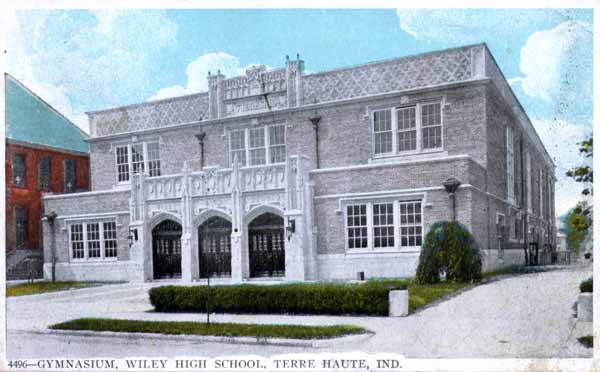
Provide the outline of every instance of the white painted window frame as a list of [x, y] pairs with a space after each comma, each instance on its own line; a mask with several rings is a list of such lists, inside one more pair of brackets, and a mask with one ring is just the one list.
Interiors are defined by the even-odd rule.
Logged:
[[[153, 143], [158, 143], [158, 158], [153, 160], [158, 162], [159, 166], [159, 172], [162, 176], [161, 166], [160, 141], [158, 140], [152, 140], [148, 141], [131, 143], [123, 143], [113, 145], [114, 148], [115, 161], [116, 179], [117, 185], [127, 185], [131, 183], [131, 179], [135, 173], [134, 174], [133, 167], [133, 157], [132, 146], [142, 144], [143, 154], [142, 152], [143, 160], [143, 168], [145, 173], [150, 177], [156, 177], [161, 176], [149, 176], [149, 167], [148, 152], [147, 148], [148, 144]], [[118, 159], [117, 149], [127, 147], [128, 168], [128, 172], [129, 176], [127, 181], [119, 181]]]
[[[346, 201], [342, 207], [343, 211], [344, 229], [344, 242], [345, 249], [347, 254], [364, 253], [378, 253], [401, 252], [420, 252], [424, 241], [424, 199], [392, 199], [380, 198], [372, 200], [367, 200], [361, 199]], [[394, 247], [386, 248], [374, 248], [373, 204], [386, 204], [393, 203], [394, 239]], [[420, 203], [420, 211], [421, 219], [420, 223], [421, 233], [421, 246], [401, 247], [401, 240], [400, 205], [405, 203]], [[367, 219], [367, 248], [349, 248], [348, 240], [349, 238], [348, 234], [347, 213], [347, 206], [366, 205]], [[416, 226], [416, 224], [411, 224], [411, 226]]]
[[[370, 113], [370, 123], [371, 143], [371, 153], [374, 159], [394, 157], [399, 157], [409, 155], [433, 153], [443, 151], [445, 147], [444, 136], [445, 131], [444, 114], [444, 99], [436, 99], [438, 100], [427, 101], [406, 105], [402, 105], [390, 108], [381, 108], [373, 109]], [[440, 108], [441, 146], [436, 148], [423, 149], [422, 138], [422, 105], [438, 104]], [[412, 107], [416, 108], [415, 109], [416, 150], [402, 151], [398, 150], [398, 111]], [[392, 151], [385, 153], [375, 153], [375, 134], [374, 127], [375, 113], [388, 110], [391, 110], [392, 130]]]
[[[244, 131], [244, 139], [245, 145], [244, 150], [246, 159], [245, 163], [240, 166], [243, 168], [255, 168], [273, 165], [284, 164], [287, 156], [284, 156], [284, 161], [280, 162], [272, 163], [270, 154], [271, 148], [269, 133], [269, 129], [272, 127], [283, 127], [284, 136], [284, 140], [283, 144], [273, 145], [276, 146], [284, 146], [286, 155], [287, 153], [287, 129], [285, 124], [281, 123], [279, 124], [273, 124], [261, 126], [253, 126], [242, 128], [232, 128], [227, 130], [227, 143], [228, 157], [230, 166], [233, 166], [233, 162], [231, 144], [231, 133], [239, 131]], [[250, 131], [255, 130], [260, 128], [262, 129], [264, 138], [264, 147], [250, 148]], [[250, 150], [265, 148], [265, 164], [250, 165]], [[242, 151], [241, 150], [234, 150], [236, 151]]]
[[[105, 219], [94, 221], [84, 222], [86, 221], [69, 221], [67, 229], [68, 235], [69, 252], [70, 262], [76, 263], [81, 262], [110, 262], [118, 260], [118, 250], [119, 246], [118, 237], [118, 224], [115, 217], [114, 219]], [[115, 230], [117, 233], [116, 244], [117, 256], [113, 257], [105, 257], [104, 241], [105, 243], [104, 234], [104, 222], [115, 222]], [[100, 257], [89, 258], [88, 246], [87, 224], [98, 224], [100, 248]], [[73, 225], [81, 225], [82, 227], [84, 254], [84, 258], [73, 258], [73, 244], [71, 230]]]

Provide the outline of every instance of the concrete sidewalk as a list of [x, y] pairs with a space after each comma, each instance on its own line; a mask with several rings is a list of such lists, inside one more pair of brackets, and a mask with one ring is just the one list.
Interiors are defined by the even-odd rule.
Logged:
[[[577, 267], [567, 269], [510, 277], [477, 286], [435, 306], [427, 308], [406, 318], [333, 316], [259, 315], [213, 314], [210, 320], [219, 322], [261, 323], [318, 325], [353, 324], [362, 326], [375, 333], [371, 338], [354, 342], [333, 343], [322, 351], [338, 352], [359, 350], [366, 352], [389, 352], [400, 353], [409, 357], [431, 358], [446, 357], [524, 357], [535, 358], [592, 356], [592, 351], [570, 343], [574, 325], [571, 307], [577, 296], [579, 283], [591, 275], [591, 267]], [[8, 299], [9, 333], [16, 334], [44, 330], [51, 324], [82, 317], [103, 317], [119, 319], [205, 321], [206, 314], [173, 313], [169, 314], [153, 312], [146, 293], [153, 284], [142, 284], [71, 291], [53, 297], [32, 296], [28, 298]], [[251, 351], [264, 355], [281, 352], [282, 348], [266, 345], [255, 345]], [[149, 339], [145, 341], [140, 337], [137, 342], [167, 346], [168, 340]], [[206, 356], [220, 355], [220, 348], [205, 347]], [[168, 345], [168, 349], [176, 353], [185, 351], [187, 346]], [[14, 338], [9, 339], [9, 352]], [[108, 347], [107, 352], [118, 352]], [[243, 350], [247, 353], [249, 348], [238, 348]], [[72, 343], [76, 338], [68, 338]], [[238, 349], [232, 349], [235, 355]]]

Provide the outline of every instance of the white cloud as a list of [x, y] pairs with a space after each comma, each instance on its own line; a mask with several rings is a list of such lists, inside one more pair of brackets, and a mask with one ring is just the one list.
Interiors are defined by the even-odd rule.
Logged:
[[551, 102], [557, 98], [569, 99], [568, 95], [572, 95], [571, 90], [577, 90], [576, 96], [582, 93], [591, 93], [591, 79], [585, 74], [591, 72], [578, 63], [576, 51], [583, 45], [591, 47], [591, 30], [589, 24], [577, 21], [568, 21], [560, 24], [553, 29], [536, 32], [530, 35], [520, 53], [520, 69], [525, 76], [509, 79], [510, 84], [520, 83], [525, 93], [529, 96]]
[[180, 85], [176, 85], [161, 89], [147, 100], [152, 100], [161, 99], [207, 91], [208, 89], [208, 72], [215, 74], [219, 71], [228, 78], [245, 74], [246, 69], [256, 65], [252, 64], [242, 67], [238, 58], [229, 54], [222, 52], [203, 54], [189, 64], [186, 70], [187, 82], [185, 86]]
[[555, 175], [557, 179], [556, 188], [556, 209], [557, 215], [561, 215], [576, 204], [581, 198], [581, 191], [585, 186], [576, 182], [565, 175], [566, 171], [589, 161], [580, 155], [578, 143], [585, 139], [591, 132], [590, 128], [559, 120], [553, 120], [551, 121], [533, 118], [532, 122], [535, 128], [546, 148], [556, 165], [556, 170]]
[[21, 10], [10, 14], [4, 26], [8, 42], [7, 71], [87, 132], [88, 126], [86, 117], [82, 111], [123, 104], [123, 97], [139, 95], [152, 77], [150, 60], [175, 41], [177, 26], [168, 18], [165, 11], [138, 11], [134, 10], [120, 11], [109, 10], [73, 11]]

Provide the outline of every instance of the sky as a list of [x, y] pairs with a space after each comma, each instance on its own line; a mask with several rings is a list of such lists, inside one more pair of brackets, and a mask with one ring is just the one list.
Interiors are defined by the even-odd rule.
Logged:
[[249, 65], [263, 64], [271, 68], [283, 67], [286, 55], [294, 56], [299, 53], [307, 71], [316, 72], [373, 61], [482, 42], [487, 44], [556, 164], [556, 214], [563, 214], [579, 200], [582, 186], [567, 178], [564, 172], [583, 162], [576, 145], [592, 132], [592, 11], [585, 9], [449, 9], [261, 10], [159, 10], [20, 10], [4, 15], [7, 32], [7, 70], [84, 130], [89, 131], [85, 112], [202, 91], [207, 89], [207, 72], [219, 69], [228, 77], [242, 74]]

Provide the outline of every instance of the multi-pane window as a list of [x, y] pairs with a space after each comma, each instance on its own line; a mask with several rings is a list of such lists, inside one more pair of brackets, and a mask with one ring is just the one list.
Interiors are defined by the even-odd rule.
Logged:
[[76, 180], [76, 164], [75, 160], [71, 159], [65, 159], [64, 162], [64, 191], [68, 193], [75, 192], [77, 187]]
[[101, 258], [100, 233], [99, 223], [90, 223], [86, 225], [87, 229], [87, 240], [88, 254], [88, 258]]
[[113, 259], [117, 257], [117, 239], [116, 222], [112, 221], [104, 222], [75, 223], [70, 225], [70, 241], [72, 254], [72, 258], [81, 260], [84, 259], [98, 260], [105, 259]]
[[348, 248], [352, 249], [355, 248], [367, 248], [368, 244], [367, 227], [367, 204], [362, 204], [360, 205], [351, 205], [347, 206], [347, 211], [346, 216], [347, 220]]
[[433, 149], [441, 147], [442, 130], [441, 117], [441, 107], [440, 103], [433, 103], [431, 104], [425, 104], [421, 106], [421, 117], [423, 149]]
[[129, 182], [131, 174], [143, 173], [147, 170], [150, 177], [161, 176], [161, 169], [159, 143], [155, 141], [152, 142], [147, 142], [124, 145], [116, 146], [115, 150], [116, 159], [117, 181], [120, 183], [125, 182]]
[[71, 241], [72, 253], [72, 258], [77, 259], [83, 259], [85, 256], [83, 226], [83, 224], [74, 224], [70, 226]]
[[117, 172], [117, 176], [118, 182], [125, 182], [129, 181], [130, 174], [129, 173], [129, 147], [126, 145], [116, 147], [116, 156]]
[[399, 202], [400, 211], [399, 209], [400, 217], [400, 231], [401, 247], [420, 247], [422, 243], [422, 222], [421, 201], [410, 201], [408, 202]]
[[414, 153], [438, 150], [442, 148], [442, 118], [440, 101], [431, 103], [421, 103], [411, 106], [373, 111], [373, 150], [375, 155], [385, 155]]
[[233, 130], [229, 132], [229, 154], [230, 164], [234, 163], [235, 158], [241, 166], [256, 166], [260, 165], [281, 163], [285, 161], [286, 150], [285, 143], [285, 125], [273, 125], [273, 126]]
[[532, 184], [531, 163], [531, 157], [529, 152], [525, 152], [526, 159], [526, 163], [525, 161], [526, 169], [526, 189], [527, 205], [527, 209], [531, 214], [532, 208]]
[[104, 254], [105, 257], [117, 257], [117, 243], [116, 226], [116, 222], [103, 222]]
[[15, 153], [13, 156], [12, 166], [13, 180], [13, 185], [20, 187], [25, 187], [26, 171], [26, 158], [25, 154], [19, 153]]
[[264, 128], [250, 128], [249, 131], [249, 165], [262, 165], [266, 163], [266, 154], [265, 141]]
[[414, 151], [417, 149], [417, 140], [416, 117], [416, 107], [409, 107], [405, 108], [397, 109], [398, 135], [398, 141], [397, 143], [399, 152]]
[[20, 206], [15, 206], [14, 209], [15, 233], [15, 244], [17, 249], [25, 249], [27, 245], [28, 235], [28, 208]]
[[44, 156], [40, 158], [38, 168], [38, 185], [39, 189], [45, 191], [50, 190], [50, 184], [51, 164], [49, 156]]
[[543, 170], [541, 167], [539, 170], [539, 183], [538, 181], [539, 189], [539, 215], [540, 217], [544, 215], [543, 210], [544, 212], [544, 198], [543, 187], [544, 183], [543, 178]]
[[421, 205], [421, 201], [391, 201], [383, 202], [346, 205], [346, 236], [348, 249], [362, 248], [379, 249], [412, 249], [421, 247], [423, 230]]
[[278, 125], [274, 126], [268, 126], [269, 136], [269, 143], [270, 163], [281, 163], [285, 161], [285, 154], [286, 150], [285, 145], [285, 127], [282, 125]]
[[514, 154], [514, 139], [512, 127], [508, 126], [506, 128], [506, 149], [507, 159], [506, 163], [507, 177], [507, 198], [509, 202], [514, 203], [514, 181], [515, 183], [514, 174], [515, 169]]
[[131, 146], [131, 154], [132, 168], [133, 174], [144, 173], [144, 152], [143, 147], [144, 147], [143, 143], [137, 143], [132, 145]]
[[388, 153], [392, 151], [392, 139], [393, 135], [392, 128], [392, 123], [391, 114], [390, 110], [383, 110], [374, 112], [374, 140], [375, 150], [375, 154], [383, 154]]
[[394, 228], [393, 207], [393, 203], [383, 203], [381, 204], [373, 204], [373, 230], [374, 248], [394, 248]]
[[245, 130], [238, 130], [230, 132], [230, 163], [233, 164], [236, 160], [240, 165], [244, 166], [246, 165]]
[[160, 176], [161, 174], [160, 161], [159, 142], [148, 142], [147, 145], [147, 158], [149, 174], [150, 177]]

